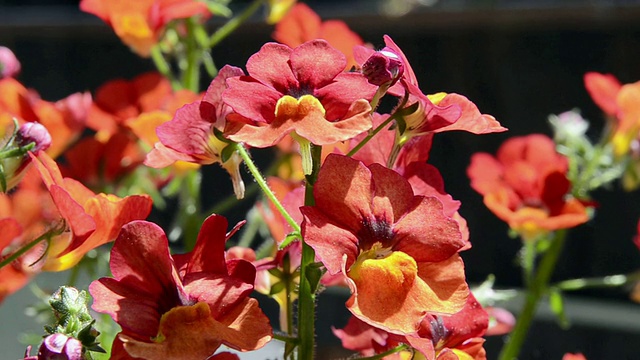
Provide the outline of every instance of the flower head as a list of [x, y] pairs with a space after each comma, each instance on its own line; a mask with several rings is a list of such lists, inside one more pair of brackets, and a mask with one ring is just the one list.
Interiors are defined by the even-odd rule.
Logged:
[[152, 203], [150, 197], [146, 195], [132, 195], [121, 199], [114, 195], [96, 194], [74, 179], [68, 178], [63, 178], [57, 165], [46, 153], [41, 153], [38, 157], [31, 155], [33, 162], [48, 190], [58, 210], [60, 217], [65, 221], [66, 231], [51, 241], [43, 269], [49, 271], [60, 271], [68, 269], [77, 264], [88, 251], [98, 246], [114, 240], [123, 225], [130, 221], [144, 218], [150, 213]]
[[81, 360], [85, 359], [82, 351], [83, 349], [83, 345], [79, 340], [60, 333], [56, 333], [48, 336], [44, 339], [36, 355], [34, 356], [29, 356], [30, 347], [27, 349], [24, 360]]
[[578, 200], [568, 196], [571, 185], [565, 174], [568, 166], [567, 159], [556, 152], [555, 145], [551, 139], [541, 134], [510, 138], [501, 146], [496, 157], [485, 153], [473, 154], [467, 173], [471, 179], [471, 186], [483, 196], [485, 205], [500, 218], [508, 223], [511, 228], [519, 233], [526, 239], [532, 239], [546, 232], [576, 226], [585, 222], [589, 219], [585, 206]]
[[223, 94], [223, 101], [235, 111], [228, 115], [225, 135], [230, 139], [237, 142], [244, 142], [255, 147], [266, 147], [273, 146], [285, 136], [291, 134], [317, 145], [324, 145], [346, 140], [371, 128], [369, 101], [375, 92], [375, 88], [359, 73], [344, 73], [345, 59], [344, 55], [323, 40], [312, 40], [292, 49], [285, 45], [274, 43], [266, 43], [259, 52], [250, 57], [247, 63], [248, 76], [231, 77], [227, 81], [228, 87]]
[[614, 129], [610, 139], [616, 156], [621, 156], [626, 154], [631, 150], [633, 143], [640, 134], [640, 107], [638, 104], [640, 101], [640, 81], [629, 84], [621, 84], [613, 75], [591, 72], [584, 75], [585, 86], [594, 101], [612, 120]]
[[200, 164], [206, 164], [219, 163], [230, 175], [232, 179], [236, 196], [241, 199], [244, 195], [244, 186], [239, 169], [241, 162], [239, 155], [234, 152], [229, 158], [223, 160], [222, 152], [230, 143], [219, 138], [216, 132], [220, 133], [224, 128], [226, 115], [232, 110], [222, 102], [221, 96], [226, 86], [225, 81], [231, 77], [243, 75], [243, 70], [228, 65], [222, 68], [205, 93], [202, 100], [188, 104], [177, 110], [172, 120], [164, 123], [157, 127], [156, 131], [159, 141], [154, 145], [154, 149], [148, 154], [145, 161], [146, 165], [157, 168], [165, 167], [177, 161], [183, 161]]
[[223, 216], [211, 215], [203, 224], [194, 249], [191, 253], [170, 256], [167, 239], [161, 228], [152, 223], [141, 221], [132, 222], [124, 226], [113, 247], [110, 264], [114, 278], [102, 278], [92, 283], [89, 289], [94, 299], [93, 310], [110, 314], [122, 328], [114, 343], [114, 350], [126, 358], [137, 358], [156, 359], [166, 357], [179, 357], [183, 359], [202, 359], [212, 355], [221, 344], [240, 350], [251, 350], [259, 348], [271, 339], [271, 329], [267, 319], [259, 308], [256, 300], [248, 297], [252, 290], [255, 277], [255, 268], [247, 261], [236, 259], [226, 261], [224, 251], [226, 241], [237, 228], [230, 234], [226, 234], [227, 222]]
[[361, 320], [392, 333], [408, 334], [417, 331], [420, 322], [427, 313], [451, 314], [461, 309], [469, 292], [465, 281], [462, 261], [457, 253], [465, 244], [456, 221], [445, 215], [441, 201], [434, 197], [415, 196], [408, 181], [397, 173], [377, 164], [367, 167], [355, 160], [339, 155], [329, 155], [321, 169], [314, 190], [316, 205], [301, 207], [304, 218], [302, 229], [304, 239], [314, 250], [330, 274], [343, 273], [353, 293], [347, 303], [348, 309]]
[[153, 46], [158, 42], [166, 24], [175, 19], [182, 19], [197, 15], [208, 16], [207, 5], [203, 2], [192, 0], [138, 0], [134, 1], [120, 0], [81, 0], [80, 9], [85, 12], [95, 15], [111, 26], [120, 39], [134, 51], [141, 56], [148, 57]]

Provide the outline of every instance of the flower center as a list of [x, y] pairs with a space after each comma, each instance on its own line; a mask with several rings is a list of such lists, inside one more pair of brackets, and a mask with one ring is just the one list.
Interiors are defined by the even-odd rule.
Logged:
[[391, 251], [382, 256], [377, 256], [382, 254], [367, 252], [360, 255], [358, 260], [351, 268], [348, 275], [356, 284], [358, 295], [358, 304], [362, 312], [375, 321], [383, 321], [398, 312], [413, 287], [418, 272], [417, 264], [413, 258], [405, 253], [397, 251]]
[[361, 228], [357, 234], [361, 248], [366, 251], [377, 247], [378, 249], [383, 248], [392, 248], [394, 237], [394, 232], [390, 225], [387, 221], [378, 219], [363, 219]]
[[275, 113], [277, 120], [285, 120], [289, 119], [294, 121], [298, 121], [308, 116], [313, 113], [319, 113], [324, 117], [326, 111], [318, 99], [311, 95], [304, 95], [298, 98], [288, 95], [281, 97], [276, 104]]

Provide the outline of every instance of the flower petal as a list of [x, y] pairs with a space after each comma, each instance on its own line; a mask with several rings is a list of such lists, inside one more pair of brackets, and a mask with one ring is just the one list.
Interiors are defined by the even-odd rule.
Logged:
[[415, 207], [397, 222], [394, 227], [397, 240], [394, 250], [406, 252], [419, 262], [438, 262], [448, 259], [466, 244], [463, 239], [457, 222], [444, 214], [442, 204], [436, 197], [416, 197]]
[[290, 89], [297, 89], [299, 84], [293, 72], [289, 63], [293, 50], [285, 45], [271, 42], [263, 45], [260, 50], [249, 58], [246, 65], [248, 73], [252, 78], [282, 94], [287, 94]]
[[298, 81], [301, 89], [307, 89], [311, 90], [321, 88], [327, 85], [333, 81], [335, 77], [343, 71], [346, 65], [346, 60], [345, 55], [330, 45], [326, 40], [316, 39], [307, 42], [295, 48], [291, 54], [290, 59], [291, 70]]

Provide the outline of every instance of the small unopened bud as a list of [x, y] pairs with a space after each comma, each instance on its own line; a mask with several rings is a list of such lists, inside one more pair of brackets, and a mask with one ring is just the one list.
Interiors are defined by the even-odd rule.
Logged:
[[33, 143], [35, 144], [34, 148], [30, 150], [35, 154], [45, 150], [50, 147], [52, 140], [51, 136], [46, 128], [42, 124], [33, 122], [28, 122], [22, 125], [21, 125], [16, 135], [16, 141], [19, 147], [23, 147]]
[[371, 84], [379, 86], [386, 85], [391, 86], [400, 79], [404, 72], [404, 66], [400, 57], [392, 50], [386, 47], [381, 50], [376, 52], [363, 64], [362, 69], [363, 74]]
[[82, 360], [84, 359], [82, 352], [83, 346], [81, 342], [73, 337], [69, 337], [63, 334], [57, 333], [46, 337], [40, 347], [38, 353], [38, 359]]
[[14, 54], [10, 49], [6, 47], [0, 46], [0, 78], [15, 77], [19, 73], [21, 69], [21, 65], [20, 63]]

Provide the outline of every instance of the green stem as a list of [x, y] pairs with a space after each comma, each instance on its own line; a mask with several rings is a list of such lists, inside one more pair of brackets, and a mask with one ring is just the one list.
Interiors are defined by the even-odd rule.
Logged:
[[42, 241], [47, 240], [56, 235], [61, 234], [63, 230], [63, 226], [58, 226], [49, 230], [37, 238], [33, 240], [17, 250], [13, 253], [5, 258], [0, 262], [0, 269], [17, 259], [35, 246]]
[[175, 77], [171, 69], [169, 64], [164, 57], [162, 53], [159, 45], [154, 45], [151, 50], [151, 57], [157, 70], [166, 78], [170, 81], [173, 91], [182, 89], [182, 85]]
[[196, 93], [199, 91], [200, 69], [200, 55], [201, 51], [196, 38], [196, 24], [194, 23], [195, 19], [187, 19], [185, 22], [187, 30], [187, 35], [185, 42], [187, 51], [186, 68], [182, 75], [182, 83], [184, 87]]
[[567, 230], [564, 229], [555, 231], [554, 237], [550, 246], [543, 256], [534, 278], [528, 289], [524, 306], [518, 317], [517, 322], [499, 356], [499, 360], [512, 360], [517, 358], [523, 343], [530, 327], [540, 300], [547, 291], [549, 286], [549, 280], [554, 269], [565, 242]]
[[565, 291], [575, 291], [590, 288], [613, 288], [623, 286], [630, 283], [634, 283], [640, 280], [640, 273], [634, 273], [630, 274], [620, 274], [601, 277], [572, 279], [559, 282], [554, 284], [550, 286]]
[[300, 233], [300, 227], [299, 225], [284, 208], [269, 187], [266, 181], [253, 161], [250, 155], [242, 144], [236, 144], [237, 150], [244, 162], [250, 172], [258, 185], [262, 190], [266, 197], [270, 200], [285, 219], [285, 220], [292, 228], [295, 232]]
[[387, 356], [397, 353], [404, 350], [408, 350], [409, 346], [405, 344], [402, 344], [398, 346], [385, 352], [368, 357], [357, 358], [360, 360], [377, 360], [382, 359]]
[[524, 284], [528, 287], [530, 286], [535, 269], [536, 247], [536, 241], [532, 240], [524, 240], [524, 245], [522, 249], [522, 263], [521, 265], [523, 270]]
[[348, 152], [346, 156], [352, 157], [354, 155], [365, 145], [377, 134], [383, 129], [391, 123], [395, 118], [395, 114], [390, 116], [389, 116], [387, 120], [386, 120], [377, 127], [370, 133], [352, 149]]
[[[302, 253], [300, 269], [298, 312], [298, 334], [300, 341], [298, 352], [298, 360], [311, 360], [314, 358], [315, 342], [315, 312], [316, 290], [317, 284], [312, 283], [310, 277], [312, 273], [312, 268], [315, 258], [315, 251], [302, 238]], [[311, 152], [313, 163], [312, 173], [306, 176], [305, 193], [305, 205], [310, 206], [315, 205], [315, 200], [313, 194], [313, 188], [318, 176], [321, 160], [321, 147], [312, 145]]]
[[211, 35], [209, 42], [209, 47], [213, 48], [235, 30], [243, 23], [260, 8], [264, 1], [265, 0], [255, 0], [237, 16], [231, 19], [221, 27], [215, 32]]

